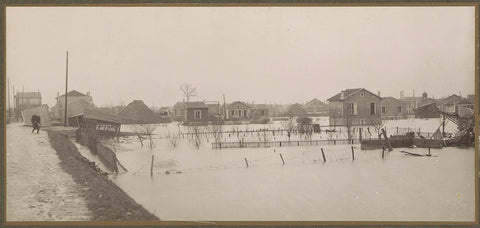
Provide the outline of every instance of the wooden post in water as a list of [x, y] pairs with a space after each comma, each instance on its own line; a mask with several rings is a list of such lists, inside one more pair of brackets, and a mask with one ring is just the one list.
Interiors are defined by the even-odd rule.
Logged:
[[323, 148], [321, 148], [322, 155], [324, 163], [325, 161], [326, 163], [326, 160]]
[[430, 146], [429, 148], [428, 146], [428, 152], [427, 156], [431, 156]]
[[153, 169], [154, 159], [154, 155], [152, 155], [151, 164], [151, 176], [153, 176]]
[[384, 159], [385, 148], [386, 147], [382, 146], [382, 159]]
[[352, 156], [352, 161], [356, 160], [355, 159], [354, 154], [354, 148], [355, 147], [351, 146]]
[[246, 165], [247, 169], [249, 166], [247, 159], [248, 158], [244, 158]]
[[393, 150], [391, 145], [390, 141], [387, 136], [386, 131], [387, 130], [383, 129], [381, 130], [383, 135], [384, 135], [385, 142], [387, 143], [389, 150], [390, 151], [392, 151]]
[[278, 155], [280, 155], [283, 165], [285, 165], [285, 162], [283, 157], [281, 153]]

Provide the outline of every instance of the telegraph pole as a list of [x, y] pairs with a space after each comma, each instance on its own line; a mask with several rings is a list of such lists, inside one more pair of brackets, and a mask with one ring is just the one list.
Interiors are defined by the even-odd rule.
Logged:
[[10, 95], [10, 85], [9, 78], [7, 78], [8, 90], [7, 88], [8, 92], [7, 91], [8, 95], [8, 122], [10, 122], [11, 118], [11, 110]]
[[65, 109], [64, 113], [65, 111], [64, 120], [64, 125], [66, 128], [67, 124], [67, 100], [68, 94], [67, 96], [68, 90], [68, 51], [67, 49], [66, 56], [66, 76], [65, 93]]

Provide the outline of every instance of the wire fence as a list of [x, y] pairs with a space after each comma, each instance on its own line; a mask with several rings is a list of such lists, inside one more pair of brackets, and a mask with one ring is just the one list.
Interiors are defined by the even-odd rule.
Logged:
[[263, 141], [247, 142], [243, 141], [235, 142], [216, 142], [212, 143], [212, 149], [238, 148], [254, 148], [277, 147], [300, 146], [307, 146], [330, 145], [336, 145], [355, 144], [359, 144], [361, 140], [357, 139], [337, 139], [333, 140], [317, 140], [295, 141]]

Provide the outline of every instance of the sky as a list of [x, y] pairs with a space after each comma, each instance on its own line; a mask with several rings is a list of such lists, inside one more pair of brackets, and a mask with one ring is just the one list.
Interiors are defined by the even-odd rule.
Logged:
[[68, 89], [91, 94], [96, 106], [127, 104], [134, 100], [142, 100], [149, 106], [171, 106], [184, 98], [180, 90], [181, 84], [188, 83], [197, 88], [197, 96], [192, 100], [223, 101], [223, 93], [228, 103], [238, 100], [256, 103], [304, 103], [314, 98], [325, 100], [346, 88], [365, 88], [375, 93], [398, 98], [403, 89], [405, 96], [420, 95], [426, 91], [430, 97], [440, 98], [453, 94], [474, 94], [475, 70], [475, 11], [473, 7], [7, 7], [6, 64], [10, 90], [38, 91], [42, 92], [42, 102], [53, 107], [56, 95], [65, 93], [66, 51], [69, 52]]

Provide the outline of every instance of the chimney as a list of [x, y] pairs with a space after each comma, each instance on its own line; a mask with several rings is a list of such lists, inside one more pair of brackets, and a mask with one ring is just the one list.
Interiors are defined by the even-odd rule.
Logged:
[[425, 101], [428, 97], [427, 93], [425, 91], [422, 95], [423, 99], [425, 99]]
[[342, 101], [345, 97], [345, 92], [343, 91], [341, 91], [340, 95], [340, 99], [342, 99]]
[[90, 96], [90, 92], [88, 90], [87, 95], [88, 96]]
[[378, 92], [377, 92], [379, 97], [381, 97], [381, 94], [379, 89]]

